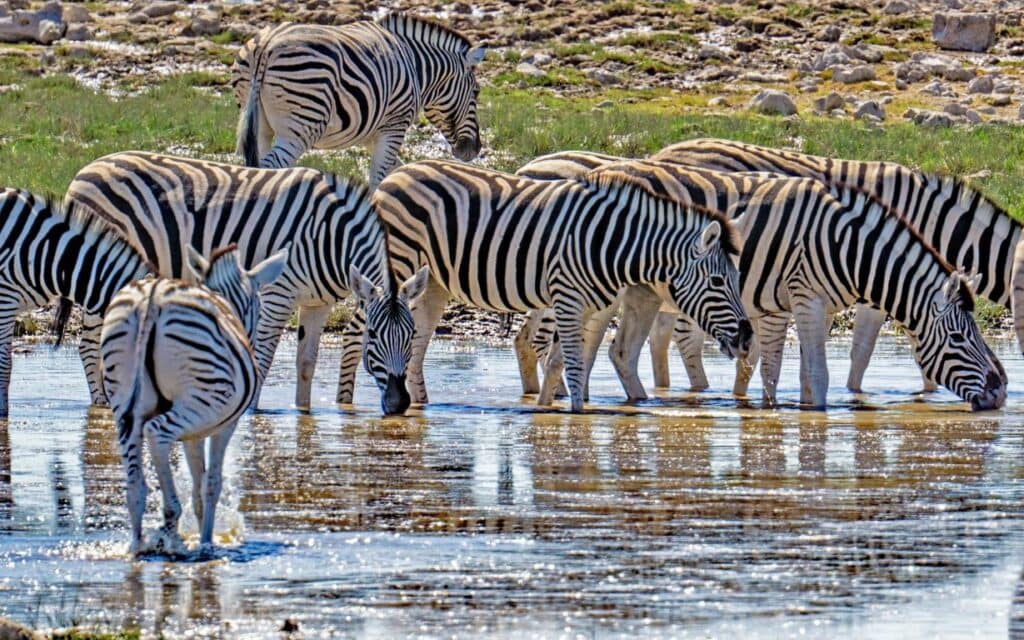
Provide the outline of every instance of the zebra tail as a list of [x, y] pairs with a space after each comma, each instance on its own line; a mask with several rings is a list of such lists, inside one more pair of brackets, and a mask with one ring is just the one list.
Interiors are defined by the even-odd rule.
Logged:
[[1011, 281], [1011, 302], [1014, 321], [1014, 326], [1018, 341], [1019, 348], [1024, 352], [1024, 238], [1017, 245], [1013, 261]]
[[259, 167], [259, 130], [262, 120], [260, 94], [260, 88], [263, 76], [263, 59], [262, 50], [257, 46], [253, 51], [252, 70], [248, 98], [240, 114], [237, 131], [237, 145], [236, 152], [241, 155], [246, 166]]
[[54, 311], [54, 315], [50, 327], [50, 333], [55, 336], [54, 349], [61, 347], [66, 330], [67, 323], [74, 304], [69, 298], [61, 297], [58, 301]]

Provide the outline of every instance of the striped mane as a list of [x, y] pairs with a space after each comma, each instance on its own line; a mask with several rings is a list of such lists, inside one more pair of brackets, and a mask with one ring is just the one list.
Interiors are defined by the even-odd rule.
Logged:
[[379, 25], [388, 31], [414, 40], [437, 45], [445, 49], [460, 52], [468, 51], [472, 45], [465, 36], [453, 29], [432, 19], [398, 12], [387, 15], [378, 21]]
[[720, 211], [693, 204], [682, 205], [663, 190], [656, 174], [660, 169], [657, 163], [647, 162], [625, 161], [597, 167], [578, 178], [581, 182], [608, 189], [640, 190], [646, 195], [669, 205], [684, 207], [719, 223], [722, 230], [720, 240], [723, 250], [732, 255], [738, 255], [743, 244], [735, 227], [729, 217]]
[[[386, 259], [384, 275], [386, 279], [385, 288], [391, 297], [397, 299], [398, 291], [398, 285], [391, 261], [390, 230], [377, 213], [376, 207], [373, 203], [369, 187], [358, 178], [343, 176], [330, 172], [324, 172], [324, 178], [332, 193], [339, 197], [350, 201], [355, 200], [368, 209], [382, 232]], [[349, 275], [346, 270], [345, 277]]]

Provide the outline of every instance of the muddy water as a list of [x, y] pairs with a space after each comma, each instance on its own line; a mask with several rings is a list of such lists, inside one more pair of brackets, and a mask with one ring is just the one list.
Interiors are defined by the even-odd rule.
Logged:
[[[293, 345], [286, 344], [268, 383], [260, 413], [244, 418], [229, 452], [226, 495], [218, 527], [224, 557], [212, 562], [128, 561], [121, 479], [109, 412], [88, 410], [83, 377], [73, 350], [38, 349], [15, 360], [11, 420], [0, 424], [0, 614], [43, 627], [88, 622], [173, 636], [277, 637], [284, 618], [294, 618], [308, 637], [651, 637], [834, 638], [1024, 637], [1024, 366], [1008, 344], [996, 346], [1012, 381], [1007, 410], [977, 416], [946, 392], [915, 402], [919, 379], [904, 348], [884, 339], [865, 383], [875, 393], [857, 398], [839, 388], [846, 376], [848, 343], [832, 341], [833, 387], [830, 412], [761, 411], [720, 393], [666, 397], [624, 407], [607, 361], [597, 367], [588, 416], [536, 411], [517, 397], [518, 377], [510, 349], [436, 342], [427, 366], [434, 405], [405, 419], [380, 419], [375, 392], [361, 375], [355, 412], [338, 411], [330, 402], [338, 352], [327, 348], [316, 386], [317, 410], [309, 417], [291, 411]], [[798, 396], [795, 349], [789, 349], [779, 397], [794, 402]], [[709, 379], [716, 390], [729, 389], [731, 364], [709, 356]], [[154, 488], [146, 525], [160, 521]]]

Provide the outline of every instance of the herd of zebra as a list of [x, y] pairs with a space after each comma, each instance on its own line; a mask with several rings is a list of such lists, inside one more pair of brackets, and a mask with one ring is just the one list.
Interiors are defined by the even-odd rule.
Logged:
[[[0, 193], [0, 408], [6, 416], [15, 314], [59, 300], [56, 323], [61, 333], [72, 304], [84, 309], [80, 349], [92, 402], [113, 408], [127, 480], [133, 551], [142, 549], [141, 521], [146, 489], [141, 467], [143, 439], [149, 444], [164, 497], [163, 547], [176, 550], [179, 512], [168, 455], [175, 442], [184, 442], [203, 545], [210, 544], [224, 449], [239, 416], [256, 402], [285, 324], [298, 311], [296, 407], [308, 411], [320, 336], [332, 306], [352, 295], [359, 303], [343, 335], [337, 401], [349, 404], [360, 359], [379, 389], [383, 414], [402, 414], [411, 404], [428, 402], [422, 366], [430, 339], [450, 299], [495, 312], [530, 314], [515, 341], [524, 391], [549, 404], [564, 381], [573, 412], [583, 411], [590, 371], [612, 315], [622, 313], [610, 355], [629, 399], [646, 397], [636, 369], [642, 345], [650, 338], [657, 386], [668, 386], [667, 350], [676, 342], [694, 390], [708, 387], [700, 356], [706, 334], [738, 362], [734, 392], [743, 395], [759, 358], [766, 405], [774, 405], [787, 326], [795, 318], [800, 344], [801, 405], [822, 408], [829, 388], [824, 344], [835, 312], [857, 305], [850, 388], [858, 391], [880, 326], [888, 315], [908, 333], [927, 388], [944, 385], [977, 410], [1002, 407], [1008, 386], [1005, 371], [981, 337], [972, 315], [975, 293], [1010, 308], [1014, 261], [1021, 225], [966, 183], [888, 163], [835, 160], [720, 140], [693, 140], [671, 146], [646, 159], [627, 159], [586, 152], [563, 152], [536, 159], [511, 175], [456, 161], [398, 162], [398, 148], [421, 111], [444, 134], [460, 161], [477, 157], [480, 147], [475, 69], [485, 53], [458, 33], [431, 20], [396, 13], [380, 20], [334, 27], [288, 24], [263, 30], [241, 49], [231, 74], [240, 114], [237, 149], [249, 167], [130, 150], [100, 158], [78, 171], [61, 205], [15, 188]], [[373, 146], [368, 187], [321, 171], [291, 167], [310, 148], [340, 148], [358, 144]]]

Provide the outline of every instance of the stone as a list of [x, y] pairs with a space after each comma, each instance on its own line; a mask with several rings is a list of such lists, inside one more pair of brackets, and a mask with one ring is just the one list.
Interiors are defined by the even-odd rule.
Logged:
[[918, 113], [914, 121], [921, 126], [932, 128], [947, 128], [952, 126], [953, 122], [952, 118], [948, 114], [937, 112], [930, 112], [927, 111]]
[[949, 103], [944, 106], [943, 109], [944, 112], [954, 116], [960, 116], [965, 115], [967, 111], [967, 107], [961, 104], [957, 103]]
[[833, 67], [833, 79], [834, 81], [846, 84], [858, 83], [875, 79], [875, 72], [872, 67], [865, 65], [860, 65], [853, 67]]
[[865, 43], [859, 43], [851, 47], [846, 48], [848, 55], [854, 58], [871, 63], [878, 63], [882, 61], [884, 57], [884, 52], [883, 48]]
[[786, 116], [792, 115], [796, 113], [796, 105], [790, 96], [781, 90], [767, 89], [759, 92], [752, 98], [748, 104], [748, 108], [763, 114], [776, 114]]
[[590, 79], [602, 85], [609, 85], [621, 82], [621, 78], [615, 73], [599, 68], [592, 68], [585, 71], [585, 75]]
[[0, 618], [0, 640], [35, 640], [43, 636], [36, 633], [29, 628], [12, 620], [5, 618]]
[[795, 34], [794, 30], [790, 27], [784, 24], [778, 23], [772, 23], [764, 30], [764, 34], [769, 37], [777, 38], [778, 37], [789, 37]]
[[855, 118], [868, 119], [876, 119], [879, 121], [885, 120], [885, 112], [883, 108], [877, 101], [871, 100], [866, 100], [858, 104], [854, 112]]
[[921, 65], [914, 62], [905, 62], [897, 65], [894, 71], [896, 76], [897, 80], [901, 80], [906, 83], [914, 83], [919, 82], [927, 78], [929, 74], [928, 70]]
[[968, 122], [972, 124], [979, 124], [983, 122], [983, 119], [979, 113], [972, 109], [968, 109], [964, 115]]
[[843, 109], [845, 102], [842, 96], [836, 92], [832, 92], [827, 95], [819, 98], [814, 101], [814, 107], [816, 111], [823, 112], [830, 112], [836, 109]]
[[534, 55], [532, 63], [538, 66], [545, 66], [551, 63], [553, 58], [550, 54], [541, 52], [539, 52]]
[[83, 23], [92, 22], [93, 18], [87, 8], [83, 6], [75, 4], [67, 4], [62, 6], [63, 11], [62, 15], [64, 20], [70, 23]]
[[71, 41], [82, 41], [94, 39], [94, 34], [91, 28], [85, 24], [78, 23], [69, 25], [64, 35], [64, 38]]
[[1024, 120], [1024, 104], [1022, 104], [1019, 109], [1018, 112], [1018, 119]]
[[26, 10], [16, 9], [12, 11], [7, 8], [7, 3], [0, 4], [0, 42], [35, 42], [47, 45], [63, 36], [66, 26], [63, 18], [62, 6], [60, 2], [54, 1], [45, 3], [42, 7], [36, 10]]
[[890, 0], [883, 8], [883, 13], [890, 15], [899, 15], [908, 13], [914, 10], [914, 6], [905, 0]]
[[74, 44], [67, 47], [66, 54], [68, 57], [78, 59], [88, 59], [93, 57], [92, 51], [84, 45], [78, 44]]
[[991, 76], [979, 76], [970, 81], [967, 86], [967, 93], [972, 94], [976, 93], [987, 94], [992, 93], [994, 86], [994, 82]]
[[911, 57], [911, 62], [923, 68], [930, 74], [940, 76], [949, 81], [968, 81], [976, 76], [976, 69], [963, 67], [958, 60], [947, 55], [918, 52]]
[[709, 45], [705, 45], [698, 50], [697, 55], [698, 59], [703, 60], [712, 59], [716, 59], [724, 61], [729, 61], [733, 57], [721, 49], [717, 47]]
[[608, 108], [614, 106], [614, 101], [610, 100], [604, 100], [599, 103], [595, 106], [599, 109], [603, 109]]
[[707, 103], [709, 107], [721, 107], [728, 106], [726, 99], [722, 96], [717, 96], [710, 99]]
[[844, 65], [850, 63], [850, 56], [846, 48], [842, 45], [837, 44], [829, 47], [815, 58], [812, 64], [812, 70], [817, 71], [822, 71], [837, 65]]
[[532, 63], [526, 62], [521, 62], [515, 67], [515, 72], [530, 77], [545, 77], [547, 74]]
[[909, 83], [905, 80], [897, 78], [894, 82], [895, 88], [899, 90], [904, 90], [909, 87]]
[[741, 38], [736, 40], [733, 45], [736, 50], [742, 53], [746, 53], [755, 51], [761, 48], [762, 44], [758, 38]]
[[150, 18], [157, 18], [171, 15], [182, 9], [182, 5], [178, 2], [162, 0], [150, 3], [140, 10]]
[[827, 42], [837, 42], [840, 40], [842, 32], [838, 26], [834, 24], [829, 24], [815, 34], [815, 38], [820, 41]]
[[920, 89], [920, 92], [937, 96], [954, 96], [955, 94], [952, 90], [938, 80], [934, 80]]
[[134, 24], [143, 24], [149, 22], [150, 18], [149, 16], [142, 12], [136, 12], [128, 15], [126, 19], [129, 23]]
[[933, 40], [941, 49], [982, 52], [991, 47], [995, 40], [996, 23], [994, 14], [984, 13], [939, 12], [933, 16], [932, 36]]
[[990, 105], [997, 107], [1008, 106], [1011, 102], [1011, 97], [1006, 94], [995, 94], [988, 98], [987, 101]]
[[202, 12], [193, 16], [192, 20], [187, 28], [188, 35], [199, 36], [205, 36], [216, 35], [222, 31], [221, 24], [221, 19], [219, 15], [211, 12]]

